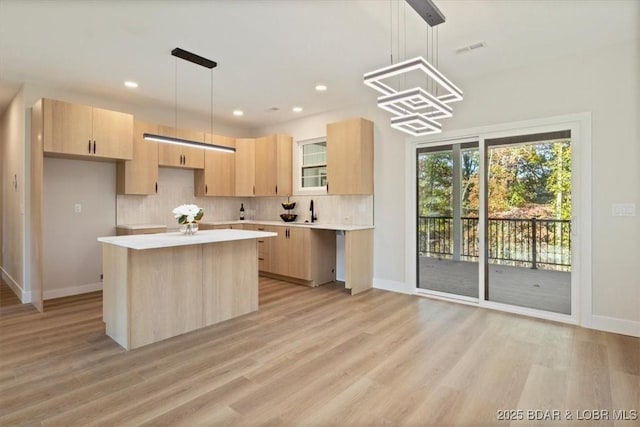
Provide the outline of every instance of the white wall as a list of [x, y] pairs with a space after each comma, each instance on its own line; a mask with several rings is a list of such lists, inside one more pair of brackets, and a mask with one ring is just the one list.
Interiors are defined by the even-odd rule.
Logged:
[[29, 300], [29, 288], [25, 281], [25, 252], [25, 161], [25, 122], [24, 93], [21, 89], [2, 115], [0, 128], [2, 132], [0, 136], [2, 171], [2, 232], [2, 263], [1, 267], [3, 277], [21, 299]]
[[[49, 158], [44, 158], [43, 261], [44, 289], [44, 299], [48, 299], [101, 289], [102, 257], [102, 247], [97, 241], [97, 237], [115, 235], [116, 213], [115, 163]], [[75, 212], [75, 204], [81, 205], [81, 212]]]
[[[619, 324], [640, 328], [640, 277], [636, 274], [634, 266], [640, 258], [640, 223], [637, 218], [611, 217], [611, 204], [621, 202], [640, 203], [640, 142], [639, 137], [640, 101], [640, 39], [579, 56], [567, 57], [525, 68], [513, 69], [472, 81], [455, 82], [465, 93], [464, 101], [454, 104], [454, 118], [444, 121], [445, 130], [467, 129], [480, 126], [584, 112], [592, 112], [592, 168], [593, 314], [615, 329]], [[375, 108], [375, 93], [363, 105], [260, 129], [258, 133], [289, 132], [297, 140], [324, 136], [326, 123], [353, 117], [361, 116], [375, 121], [375, 194], [374, 275], [376, 285], [383, 287], [395, 284], [402, 288], [404, 281], [405, 256], [415, 256], [404, 252], [405, 184], [405, 136], [389, 128], [389, 115]]]

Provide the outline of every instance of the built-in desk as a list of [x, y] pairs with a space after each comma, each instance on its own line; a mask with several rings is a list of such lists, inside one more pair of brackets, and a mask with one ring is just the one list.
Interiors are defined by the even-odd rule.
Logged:
[[363, 292], [373, 287], [373, 237], [374, 225], [335, 224], [294, 222], [251, 220], [244, 221], [206, 221], [201, 223], [211, 227], [234, 226], [242, 224], [273, 226], [299, 227], [323, 230], [331, 230], [344, 234], [344, 258], [345, 288], [349, 290], [352, 295]]
[[109, 237], [102, 237], [98, 239], [103, 245], [103, 318], [106, 324], [106, 334], [127, 350], [133, 349], [258, 310], [258, 284], [257, 239], [275, 237], [275, 233], [240, 230], [210, 230], [188, 236], [180, 233], [167, 233]]

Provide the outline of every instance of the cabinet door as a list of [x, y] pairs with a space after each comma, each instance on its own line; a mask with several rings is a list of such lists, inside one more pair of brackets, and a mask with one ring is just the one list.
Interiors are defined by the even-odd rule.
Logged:
[[271, 196], [276, 195], [277, 177], [277, 154], [276, 135], [256, 138], [255, 143], [255, 196]]
[[[194, 187], [197, 196], [235, 196], [235, 153], [212, 150], [204, 150], [204, 170], [198, 171], [194, 174]], [[235, 142], [234, 138], [216, 135], [205, 134], [205, 142], [228, 147], [235, 147]]]
[[288, 233], [289, 227], [279, 226], [273, 226], [272, 230], [267, 230], [275, 232], [279, 235], [265, 240], [270, 240], [270, 273], [286, 276], [289, 276], [289, 244]]
[[157, 193], [158, 169], [158, 143], [154, 141], [145, 140], [142, 134], [147, 133], [158, 134], [158, 125], [138, 121], [135, 121], [133, 135], [133, 159], [117, 163], [117, 194], [145, 195], [152, 195]]
[[[174, 144], [164, 143], [159, 143], [159, 165], [179, 168], [204, 169], [204, 149], [198, 148], [192, 148]], [[200, 142], [204, 142], [204, 132], [199, 132], [182, 129], [178, 129], [167, 126], [159, 126], [158, 133], [163, 136], [175, 137]]]
[[277, 135], [277, 163], [276, 172], [277, 170], [276, 191], [277, 195], [292, 195], [292, 137], [287, 135]]
[[327, 125], [327, 194], [373, 194], [373, 123], [364, 119], [358, 118]]
[[310, 261], [310, 233], [312, 230], [304, 228], [294, 227], [290, 227], [288, 232], [287, 245], [288, 271], [286, 275], [290, 277], [306, 280], [312, 280]]
[[93, 154], [98, 157], [117, 159], [133, 159], [133, 116], [129, 114], [97, 108], [93, 108], [93, 135], [92, 139], [95, 144]]
[[[182, 167], [193, 169], [204, 169], [204, 149], [200, 148], [194, 148], [181, 146], [177, 146], [181, 148], [183, 156], [183, 163]], [[178, 137], [184, 139], [204, 143], [205, 139], [204, 136], [204, 132], [193, 131], [184, 129], [178, 129]]]
[[242, 139], [236, 139], [235, 168], [235, 196], [253, 196], [255, 193], [255, 139], [240, 138]]
[[44, 99], [43, 107], [44, 113], [44, 152], [78, 155], [88, 156], [92, 154], [92, 118], [93, 116], [92, 107], [55, 100]]

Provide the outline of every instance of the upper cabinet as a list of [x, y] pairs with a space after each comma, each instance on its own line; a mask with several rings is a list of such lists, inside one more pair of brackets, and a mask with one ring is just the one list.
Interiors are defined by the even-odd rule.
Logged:
[[[196, 196], [234, 196], [236, 188], [235, 183], [235, 153], [204, 149], [204, 170], [195, 170], [194, 175], [194, 187]], [[234, 148], [236, 144], [234, 138], [206, 133], [205, 138], [205, 143]]]
[[83, 105], [48, 99], [43, 99], [43, 141], [45, 153], [73, 156], [94, 157], [109, 159], [132, 159], [133, 153], [133, 115]]
[[235, 154], [235, 195], [245, 197], [255, 195], [255, 161], [256, 157], [255, 148], [255, 139], [249, 138], [238, 138], [235, 142], [236, 151]]
[[[158, 152], [159, 166], [166, 166], [179, 168], [196, 169], [204, 169], [204, 149], [174, 144], [164, 143], [160, 143]], [[158, 131], [161, 136], [175, 137], [203, 143], [205, 134], [202, 132], [174, 128], [160, 125]]]
[[327, 194], [342, 195], [372, 195], [374, 190], [373, 183], [373, 162], [374, 154], [373, 131], [373, 122], [362, 118], [356, 118], [327, 125]]
[[291, 195], [292, 191], [292, 137], [285, 135], [272, 135], [255, 139], [255, 196], [262, 196]]
[[158, 143], [154, 141], [146, 140], [142, 137], [144, 133], [158, 134], [158, 125], [135, 120], [133, 128], [133, 159], [126, 161], [117, 163], [117, 183], [116, 188], [118, 194], [143, 195], [152, 195], [157, 193], [158, 169]]

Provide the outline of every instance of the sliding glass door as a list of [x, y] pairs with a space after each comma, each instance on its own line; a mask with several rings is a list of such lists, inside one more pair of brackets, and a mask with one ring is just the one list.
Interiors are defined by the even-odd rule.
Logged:
[[417, 288], [431, 294], [473, 301], [480, 299], [489, 303], [497, 303], [561, 314], [572, 315], [571, 269], [572, 265], [571, 136], [569, 130], [491, 138], [482, 138], [418, 147], [416, 151], [416, 194]]
[[443, 293], [463, 298], [478, 299], [478, 259], [479, 251], [478, 228], [479, 190], [479, 161], [478, 142], [471, 141], [435, 147], [420, 148], [417, 153], [417, 243], [418, 287], [438, 293]]
[[564, 314], [571, 314], [571, 140], [569, 131], [565, 131], [486, 139], [486, 170], [487, 174], [486, 215], [486, 261], [485, 300]]

